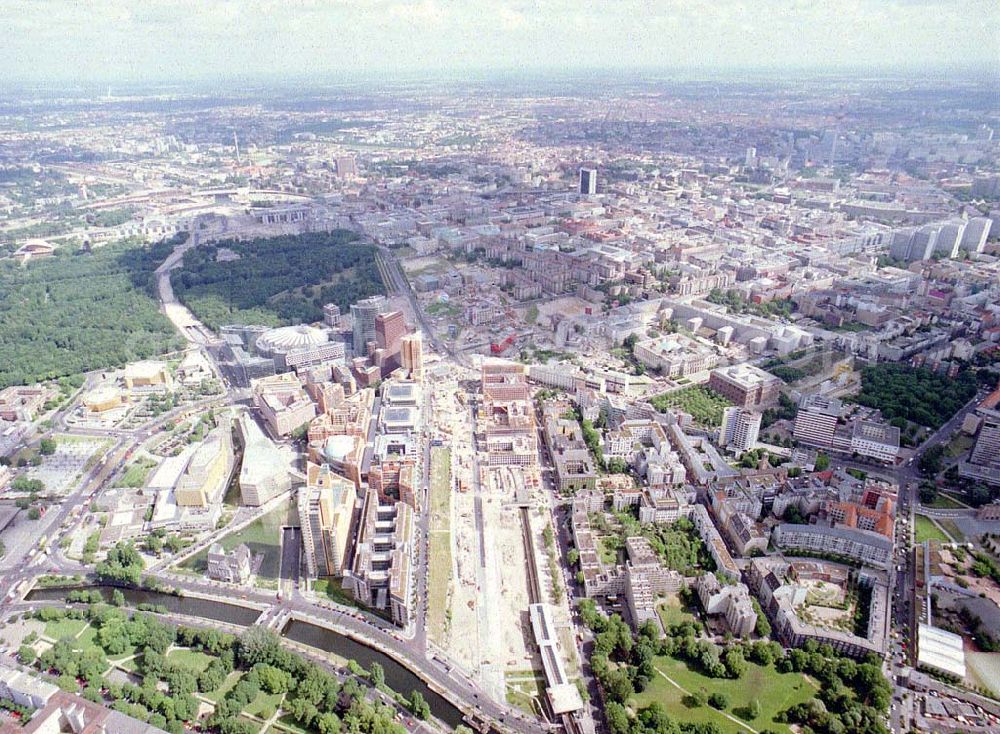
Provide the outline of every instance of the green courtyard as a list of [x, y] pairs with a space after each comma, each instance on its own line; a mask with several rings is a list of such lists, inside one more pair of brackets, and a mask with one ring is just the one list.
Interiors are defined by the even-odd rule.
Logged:
[[721, 423], [723, 410], [732, 405], [726, 398], [705, 386], [693, 385], [681, 389], [655, 396], [650, 401], [659, 412], [666, 412], [671, 408], [679, 409], [691, 415], [696, 423], [704, 427], [718, 427]]
[[665, 629], [669, 629], [675, 625], [688, 622], [697, 622], [698, 620], [694, 609], [686, 607], [677, 593], [669, 593], [657, 607], [657, 612]]

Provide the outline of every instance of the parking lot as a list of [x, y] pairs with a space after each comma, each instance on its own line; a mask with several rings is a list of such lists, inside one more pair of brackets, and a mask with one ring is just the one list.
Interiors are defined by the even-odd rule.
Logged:
[[29, 468], [26, 472], [28, 478], [41, 480], [45, 486], [46, 493], [50, 495], [65, 495], [72, 491], [85, 469], [89, 458], [104, 447], [105, 441], [98, 439], [84, 439], [76, 437], [56, 436], [57, 445], [55, 453], [44, 458], [41, 466]]

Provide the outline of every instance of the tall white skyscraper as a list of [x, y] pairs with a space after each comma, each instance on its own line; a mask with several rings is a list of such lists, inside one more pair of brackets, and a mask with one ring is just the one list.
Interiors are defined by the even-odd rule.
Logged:
[[746, 451], [752, 449], [757, 442], [762, 418], [762, 414], [738, 407], [729, 407], [724, 410], [719, 436], [719, 442], [720, 446], [736, 451]]

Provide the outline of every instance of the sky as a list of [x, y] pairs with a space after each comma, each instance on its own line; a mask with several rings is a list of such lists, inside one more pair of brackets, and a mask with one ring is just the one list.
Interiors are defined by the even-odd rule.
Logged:
[[494, 70], [632, 70], [701, 68], [736, 71], [747, 68], [781, 70], [864, 69], [872, 70], [964, 68], [997, 76], [1000, 66], [1000, 2], [993, 0], [0, 0], [0, 69], [8, 81], [133, 83], [196, 80], [311, 78], [370, 75], [388, 78], [434, 71], [456, 74]]

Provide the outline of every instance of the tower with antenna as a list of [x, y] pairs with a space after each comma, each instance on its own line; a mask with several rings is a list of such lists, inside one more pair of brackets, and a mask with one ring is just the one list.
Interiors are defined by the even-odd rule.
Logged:
[[234, 143], [236, 155], [237, 164], [242, 165], [239, 147], [237, 135], [236, 131], [234, 129], [233, 135], [234, 139]]

